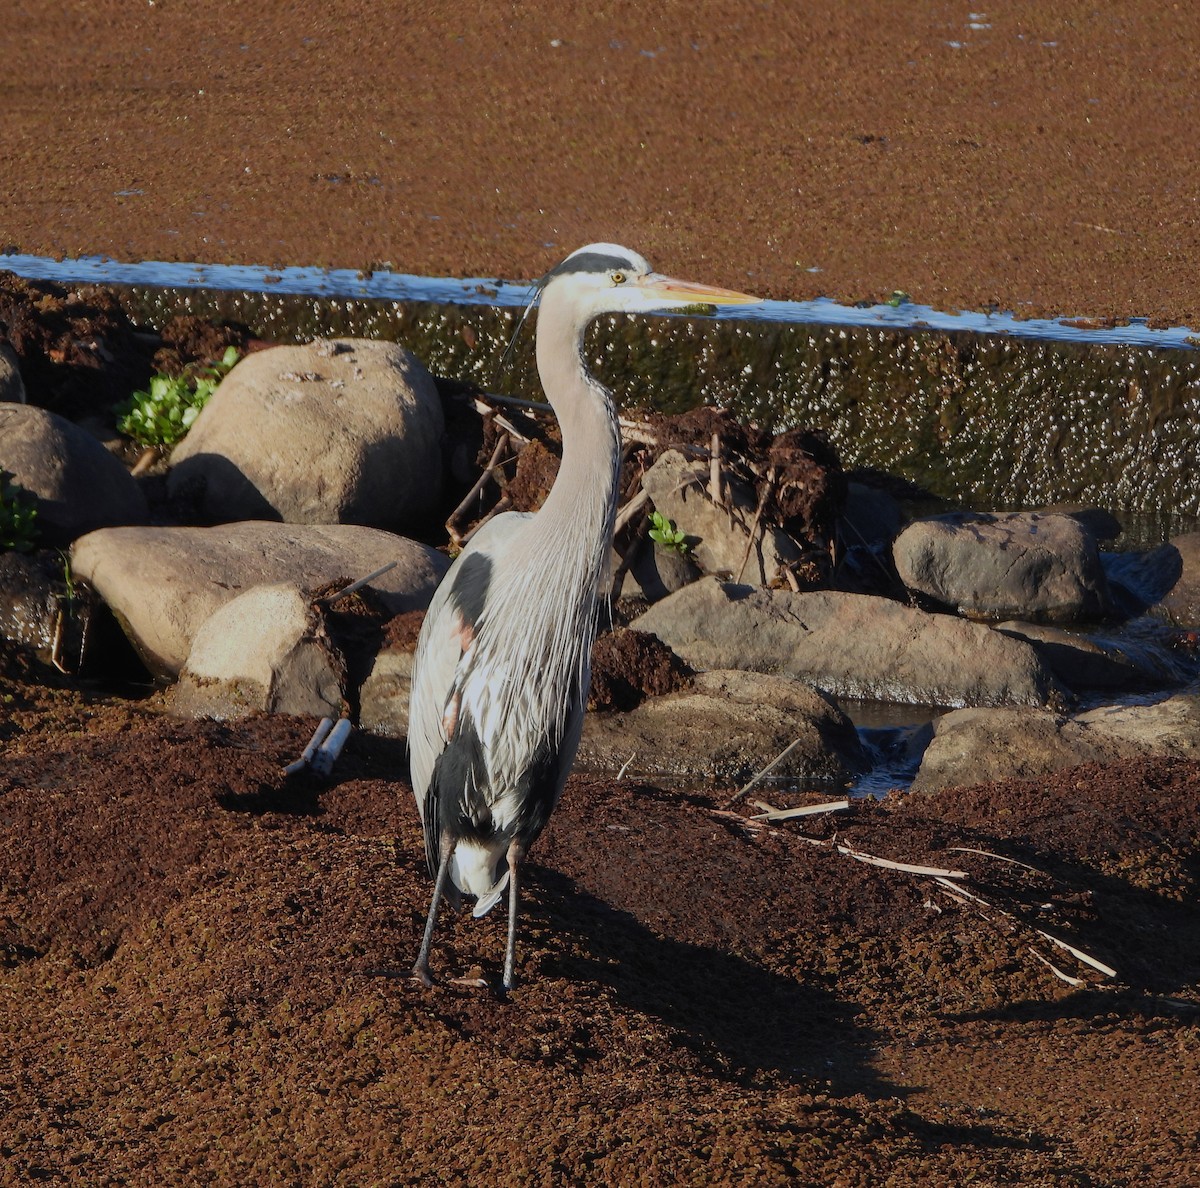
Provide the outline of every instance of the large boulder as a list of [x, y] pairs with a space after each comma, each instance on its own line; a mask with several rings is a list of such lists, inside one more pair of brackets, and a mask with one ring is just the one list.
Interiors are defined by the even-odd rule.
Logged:
[[1187, 628], [1200, 627], [1200, 531], [1173, 538], [1170, 543], [1179, 554], [1181, 565], [1181, 575], [1171, 589], [1162, 599], [1156, 608], [1156, 612], [1178, 626]]
[[806, 684], [787, 677], [740, 671], [714, 671], [698, 674], [688, 690], [647, 699], [631, 711], [587, 714], [577, 764], [582, 769], [613, 775], [629, 762], [628, 770], [640, 777], [682, 777], [692, 780], [745, 780], [771, 762], [795, 741], [800, 743], [776, 770], [780, 777], [816, 779], [841, 783], [866, 769], [867, 762], [853, 724], [837, 706]]
[[60, 416], [37, 407], [21, 404], [0, 403], [0, 468], [12, 474], [16, 483], [37, 496], [37, 526], [42, 544], [59, 547], [92, 530], [108, 526], [144, 524], [148, 518], [147, 502], [135, 479], [94, 437]]
[[394, 343], [350, 339], [277, 347], [248, 355], [227, 375], [172, 456], [167, 489], [172, 498], [193, 502], [203, 516], [214, 521], [273, 519], [302, 524], [356, 523], [395, 531], [414, 523], [435, 507], [440, 492], [443, 415], [434, 380], [414, 355]]
[[16, 354], [6, 342], [0, 342], [0, 402], [25, 403], [26, 398], [24, 386]]
[[354, 580], [396, 560], [397, 566], [370, 584], [392, 614], [425, 608], [450, 562], [432, 548], [378, 530], [350, 525], [300, 526], [251, 521], [214, 528], [158, 527], [109, 529], [85, 535], [71, 550], [74, 574], [91, 584], [111, 608], [150, 670], [159, 676], [175, 677], [187, 658], [199, 627], [217, 608], [254, 586], [287, 581], [309, 591], [331, 582]]
[[662, 600], [629, 625], [654, 634], [694, 668], [738, 668], [797, 676], [836, 696], [949, 706], [1014, 704], [1039, 705], [1061, 697], [1062, 690], [1029, 644], [996, 633], [986, 626], [945, 615], [933, 615], [880, 597], [827, 591], [797, 593], [738, 585], [705, 578]]
[[905, 587], [972, 618], [995, 621], [1016, 618], [1039, 622], [1060, 623], [1106, 616], [1114, 609], [1096, 539], [1076, 515], [1025, 512], [1004, 514], [954, 513], [913, 522], [899, 535], [892, 549], [897, 571]]
[[774, 526], [760, 527], [754, 534], [754, 546], [746, 551], [756, 513], [756, 500], [752, 489], [736, 480], [727, 483], [730, 508], [718, 507], [708, 496], [709, 469], [707, 463], [690, 460], [676, 450], [666, 450], [645, 474], [641, 482], [655, 509], [695, 541], [691, 554], [705, 573], [726, 575], [741, 581], [743, 566], [746, 581], [765, 584], [777, 578], [782, 566], [799, 558], [800, 550], [787, 534]]
[[241, 717], [257, 711], [339, 717], [346, 712], [346, 662], [328, 638], [321, 615], [310, 593], [288, 582], [254, 587], [219, 607], [200, 625], [170, 701], [175, 714], [223, 719]]
[[933, 737], [924, 753], [912, 790], [919, 793], [935, 791], [945, 787], [1013, 779], [1032, 778], [1086, 763], [1106, 764], [1137, 756], [1200, 758], [1200, 695], [1182, 694], [1151, 704], [1105, 706], [1070, 717], [1035, 708], [965, 709], [945, 714], [935, 724]]

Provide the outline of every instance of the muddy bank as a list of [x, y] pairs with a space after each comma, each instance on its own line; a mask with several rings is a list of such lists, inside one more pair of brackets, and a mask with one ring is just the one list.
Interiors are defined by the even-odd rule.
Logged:
[[[139, 710], [24, 692], [3, 727], [0, 835], [8, 870], [0, 896], [0, 1088], [6, 1119], [0, 1177], [9, 1183], [417, 1183], [491, 1175], [505, 1181], [910, 1183], [974, 1178], [990, 1184], [1186, 1184], [1195, 1179], [1200, 942], [1194, 911], [1200, 766], [1152, 763], [859, 808], [837, 821], [837, 839], [856, 851], [968, 871], [958, 883], [994, 906], [983, 911], [926, 878], [867, 865], [802, 837], [831, 839], [830, 823], [765, 829], [722, 814], [720, 800], [574, 778], [531, 867], [519, 986], [508, 1001], [450, 985], [419, 992], [404, 976], [419, 938], [428, 888], [399, 745], [356, 736], [331, 785], [281, 777], [312, 722], [275, 716], [235, 725], [179, 724]], [[448, 924], [436, 948], [437, 973], [499, 975], [504, 921]], [[1044, 940], [1040, 927], [1118, 971], [1111, 979]], [[1074, 987], [1053, 974], [1034, 951], [1080, 982]]]

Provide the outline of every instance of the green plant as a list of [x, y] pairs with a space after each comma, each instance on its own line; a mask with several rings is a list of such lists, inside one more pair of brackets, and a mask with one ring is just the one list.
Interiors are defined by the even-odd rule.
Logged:
[[674, 523], [657, 511], [652, 511], [650, 515], [651, 527], [649, 534], [650, 538], [665, 548], [673, 550], [685, 556], [691, 547], [684, 532], [677, 529]]
[[36, 496], [12, 481], [13, 475], [0, 469], [0, 551], [30, 552], [35, 548], [38, 536]]
[[197, 371], [185, 371], [181, 376], [171, 377], [158, 373], [151, 378], [148, 390], [134, 392], [128, 400], [115, 407], [118, 429], [144, 446], [170, 446], [182, 439], [223, 378], [239, 359], [237, 347], [229, 346], [220, 360], [211, 363]]

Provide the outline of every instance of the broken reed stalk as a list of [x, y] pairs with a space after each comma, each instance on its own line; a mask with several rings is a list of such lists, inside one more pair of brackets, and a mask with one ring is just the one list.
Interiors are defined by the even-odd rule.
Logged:
[[502, 453], [510, 443], [510, 437], [506, 431], [498, 440], [488, 463], [471, 489], [447, 519], [444, 527], [454, 544], [460, 546], [466, 538], [460, 536], [457, 530], [457, 525], [460, 518], [480, 495], [489, 478], [493, 478], [493, 471], [499, 462]]
[[371, 573], [351, 583], [335, 593], [317, 600], [321, 605], [331, 606], [339, 600], [356, 592], [377, 578], [395, 568], [398, 562], [393, 560]]
[[284, 775], [291, 775], [301, 770], [310, 763], [317, 750], [325, 740], [334, 726], [333, 719], [324, 716], [320, 721], [304, 750], [299, 758], [284, 768]]
[[710, 469], [710, 481], [709, 494], [712, 501], [717, 507], [722, 507], [724, 503], [721, 468], [721, 438], [719, 432], [713, 432], [711, 440]]
[[813, 815], [824, 814], [848, 810], [851, 802], [848, 798], [841, 800], [826, 802], [787, 809], [778, 809], [758, 801], [754, 802], [756, 806], [764, 808], [764, 812], [755, 815], [750, 819], [764, 821], [779, 821]]
[[755, 787], [758, 783], [783, 762], [800, 744], [803, 739], [797, 738], [770, 763], [759, 772], [727, 802], [727, 808], [731, 807], [741, 801], [751, 789]]
[[515, 427], [510, 421], [481, 399], [474, 399], [473, 406], [482, 416], [488, 416], [515, 441], [527, 446], [531, 439]]
[[749, 533], [745, 550], [735, 581], [740, 583], [747, 563], [768, 501], [776, 480], [776, 470], [773, 466], [768, 469], [767, 478], [760, 497], [754, 520]]

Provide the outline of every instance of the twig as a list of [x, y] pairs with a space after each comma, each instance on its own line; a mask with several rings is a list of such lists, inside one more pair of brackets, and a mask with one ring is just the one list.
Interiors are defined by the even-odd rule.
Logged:
[[483, 526], [496, 516], [510, 509], [512, 504], [508, 496], [504, 495], [490, 511], [476, 524], [472, 530], [461, 538], [460, 544], [465, 546], [478, 532]]
[[356, 592], [374, 580], [396, 567], [398, 561], [393, 560], [371, 573], [353, 582], [337, 592], [317, 600], [321, 605], [330, 606], [345, 597]]
[[714, 432], [711, 439], [710, 476], [709, 494], [712, 501], [718, 508], [724, 505], [722, 486], [721, 463], [721, 438], [719, 432]]
[[771, 467], [768, 471], [767, 478], [760, 497], [754, 520], [749, 533], [742, 561], [734, 582], [740, 582], [750, 555], [768, 499], [775, 483], [776, 475], [775, 467]]
[[780, 821], [800, 817], [844, 811], [850, 808], [850, 802], [847, 798], [840, 800], [809, 805], [788, 809], [774, 809], [755, 815], [750, 819], [768, 821]]
[[506, 432], [498, 440], [489, 461], [468, 493], [447, 519], [444, 525], [447, 532], [456, 545], [460, 545], [462, 540], [456, 526], [460, 516], [464, 514], [468, 508], [481, 493], [489, 478], [493, 477], [493, 469], [498, 463], [501, 455], [511, 440]]
[[727, 803], [727, 808], [739, 802], [754, 787], [764, 778], [784, 761], [802, 742], [802, 738], [797, 738], [770, 763], [759, 772], [732, 797]]
[[961, 879], [969, 877], [967, 872], [895, 861], [868, 854], [837, 843], [836, 848], [839, 852], [858, 861], [875, 866], [938, 879]]
[[618, 511], [614, 524], [614, 536], [618, 534], [641, 508], [645, 506], [649, 499], [648, 493], [642, 488]]

